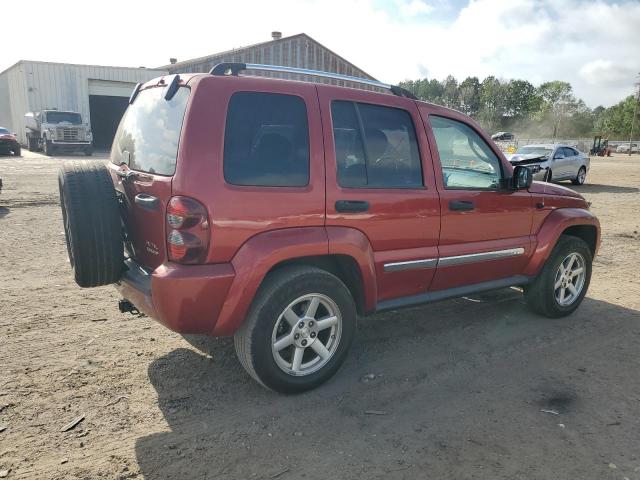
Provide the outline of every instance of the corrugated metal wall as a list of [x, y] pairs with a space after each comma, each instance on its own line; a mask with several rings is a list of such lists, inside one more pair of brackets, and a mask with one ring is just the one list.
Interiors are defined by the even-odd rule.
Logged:
[[[228, 62], [253, 63], [296, 67], [330, 72], [370, 79], [374, 78], [304, 34], [293, 36], [197, 59], [189, 60], [164, 67], [169, 69], [170, 73], [190, 73], [209, 72], [217, 63]], [[265, 72], [249, 72], [245, 74], [310, 81], [357, 88], [366, 88], [359, 84], [329, 79], [288, 74]]]
[[[21, 142], [26, 143], [24, 116], [27, 112], [50, 108], [56, 108], [60, 110], [72, 110], [80, 113], [85, 121], [90, 123], [89, 100], [89, 79], [135, 83], [144, 82], [167, 73], [166, 70], [63, 64], [40, 62], [22, 61], [0, 75], [0, 79], [6, 76], [8, 86], [11, 117], [11, 123], [8, 127], [17, 133]], [[0, 80], [1, 85], [4, 80]]]

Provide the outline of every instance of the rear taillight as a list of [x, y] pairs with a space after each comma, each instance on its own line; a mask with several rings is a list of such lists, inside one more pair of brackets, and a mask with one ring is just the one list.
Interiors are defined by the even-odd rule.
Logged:
[[184, 264], [196, 264], [201, 263], [206, 259], [210, 237], [210, 227], [206, 208], [200, 203], [192, 198], [181, 196], [174, 196], [168, 203], [166, 216], [167, 230], [167, 240], [168, 260]]

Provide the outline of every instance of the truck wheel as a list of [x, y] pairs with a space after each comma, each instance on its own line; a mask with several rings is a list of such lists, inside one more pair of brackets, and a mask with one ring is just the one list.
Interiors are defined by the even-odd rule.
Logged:
[[84, 151], [85, 156], [92, 156], [93, 154], [93, 148], [92, 146], [88, 146]]
[[27, 149], [32, 152], [38, 151], [37, 150], [37, 144], [38, 146], [37, 139], [36, 139], [32, 137], [27, 137]]
[[577, 175], [575, 179], [571, 180], [574, 185], [582, 185], [585, 183], [586, 177], [586, 168], [583, 166], [584, 167], [580, 167], [580, 168]]
[[114, 283], [120, 279], [124, 264], [124, 250], [119, 209], [113, 184], [107, 169], [103, 164], [89, 161], [70, 161], [64, 163], [58, 175], [61, 208], [69, 259], [76, 283], [82, 287], [94, 287]]
[[587, 292], [590, 281], [592, 269], [592, 254], [585, 241], [577, 237], [562, 235], [540, 273], [533, 283], [524, 287], [525, 300], [530, 309], [549, 318], [556, 318], [568, 315], [578, 308]]
[[45, 139], [43, 143], [44, 144], [43, 148], [44, 152], [45, 155], [49, 156], [53, 156], [55, 154], [55, 150], [50, 140]]
[[284, 268], [268, 275], [255, 298], [247, 318], [234, 337], [236, 353], [243, 366], [252, 377], [266, 387], [281, 393], [296, 393], [315, 388], [334, 375], [346, 358], [355, 334], [357, 313], [354, 301], [348, 289], [340, 279], [325, 271], [314, 267], [293, 266]]

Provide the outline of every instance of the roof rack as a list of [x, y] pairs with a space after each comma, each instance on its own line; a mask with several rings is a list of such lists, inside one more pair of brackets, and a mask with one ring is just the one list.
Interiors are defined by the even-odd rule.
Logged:
[[238, 76], [239, 72], [245, 70], [250, 70], [274, 72], [289, 73], [327, 78], [363, 84], [380, 88], [391, 91], [395, 95], [417, 100], [417, 97], [410, 92], [403, 88], [395, 85], [388, 84], [375, 80], [358, 77], [349, 76], [341, 74], [316, 70], [292, 67], [260, 64], [224, 62], [216, 65], [211, 69], [209, 73], [216, 76]]

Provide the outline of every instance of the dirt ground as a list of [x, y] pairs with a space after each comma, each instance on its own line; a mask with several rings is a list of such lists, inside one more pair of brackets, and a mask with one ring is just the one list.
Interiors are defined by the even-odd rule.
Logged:
[[[116, 291], [111, 287], [83, 290], [74, 284], [67, 261], [55, 176], [61, 159], [25, 152], [24, 158], [0, 157], [0, 174], [6, 184], [0, 198], [0, 478], [8, 470], [7, 479], [272, 479], [368, 478], [499, 479], [640, 479], [640, 155], [594, 159], [583, 193], [602, 222], [603, 240], [588, 296], [575, 315], [555, 321], [535, 316], [526, 309], [520, 293], [510, 289], [362, 319], [352, 353], [335, 378], [313, 392], [287, 397], [262, 389], [240, 368], [229, 339], [184, 338], [147, 319], [118, 313]], [[78, 416], [84, 419], [68, 432], [60, 430]]]

